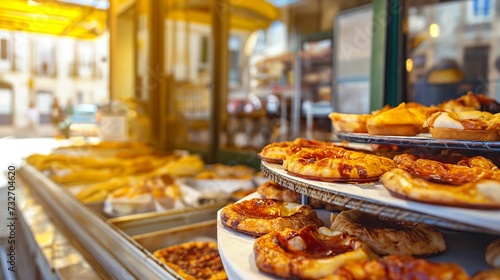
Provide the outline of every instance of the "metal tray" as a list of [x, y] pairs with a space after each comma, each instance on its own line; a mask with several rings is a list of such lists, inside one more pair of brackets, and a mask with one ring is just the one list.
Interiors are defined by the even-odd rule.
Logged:
[[215, 219], [219, 209], [227, 204], [223, 202], [218, 203], [208, 204], [194, 208], [186, 208], [161, 212], [155, 212], [132, 215], [109, 219], [107, 221], [120, 229], [128, 235], [133, 236], [155, 232], [192, 224]]
[[350, 141], [363, 143], [396, 145], [403, 146], [416, 146], [430, 148], [441, 148], [460, 149], [492, 152], [496, 151], [500, 151], [500, 141], [468, 141], [462, 140], [440, 139], [433, 138], [428, 134], [420, 134], [417, 136], [396, 136], [372, 135], [365, 133], [347, 133], [337, 132], [336, 134], [338, 138]]
[[496, 234], [500, 233], [500, 210], [491, 210], [469, 209], [428, 204], [396, 198], [390, 195], [380, 182], [367, 183], [363, 184], [334, 183], [310, 180], [288, 174], [281, 165], [261, 162], [262, 172], [268, 177], [281, 185], [304, 195], [350, 209], [357, 209], [364, 212], [373, 213], [389, 218], [414, 222], [420, 222], [455, 230], [491, 233]]
[[159, 231], [143, 234], [132, 236], [133, 239], [148, 251], [153, 252], [160, 249], [179, 244], [192, 241], [211, 241], [216, 242], [217, 238], [217, 220], [213, 219], [208, 221], [182, 226]]

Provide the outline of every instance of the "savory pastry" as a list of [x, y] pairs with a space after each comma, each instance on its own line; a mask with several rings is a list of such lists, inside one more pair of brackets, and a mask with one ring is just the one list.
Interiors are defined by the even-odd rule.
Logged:
[[326, 280], [371, 280], [382, 279], [389, 280], [412, 279], [447, 280], [467, 280], [469, 277], [465, 270], [455, 263], [443, 263], [431, 262], [423, 259], [419, 259], [406, 256], [388, 256], [374, 260], [368, 261], [353, 262], [343, 265], [331, 275], [324, 278]]
[[343, 113], [333, 112], [328, 115], [332, 122], [332, 125], [335, 132], [345, 132], [364, 133], [368, 133], [366, 124], [368, 117], [369, 119], [370, 114], [349, 114]]
[[426, 256], [441, 253], [446, 249], [446, 244], [440, 231], [436, 228], [425, 224], [393, 220], [379, 216], [367, 214], [357, 210], [349, 210], [342, 212], [335, 217], [330, 228], [333, 231], [344, 231], [359, 238], [376, 253], [380, 255]]
[[[290, 190], [271, 180], [270, 180], [260, 185], [257, 189], [257, 192], [265, 198], [270, 199], [274, 199], [287, 202], [301, 203], [301, 197], [300, 193]], [[313, 208], [323, 208], [324, 204], [322, 201], [313, 198], [309, 198], [309, 204]]]
[[472, 111], [476, 110], [481, 111], [486, 111], [494, 114], [496, 113], [500, 113], [500, 103], [493, 99], [488, 97], [483, 94], [475, 94], [469, 91], [468, 93], [458, 98], [445, 101], [437, 106], [447, 111], [451, 112]]
[[500, 126], [500, 114], [494, 115], [488, 112], [478, 111], [464, 111], [462, 112], [437, 112], [428, 117], [423, 125], [423, 127], [428, 127], [433, 138], [444, 139], [470, 140], [483, 141], [493, 141], [500, 140], [500, 135], [497, 133]]
[[471, 278], [471, 280], [500, 280], [500, 268], [495, 268], [491, 269], [480, 271], [474, 274]]
[[379, 176], [395, 167], [394, 162], [390, 159], [360, 152], [352, 151], [339, 147], [328, 147], [330, 148], [316, 149], [308, 151], [301, 151], [288, 157], [283, 163], [283, 167], [289, 174], [314, 180], [329, 181], [344, 181], [348, 182], [377, 180]]
[[409, 154], [403, 154], [399, 155], [396, 155], [393, 159], [397, 166], [398, 167], [408, 172], [413, 176], [435, 182], [456, 185], [461, 185], [466, 183], [483, 179], [489, 179], [500, 180], [500, 171], [496, 165], [494, 165], [492, 161], [481, 156], [470, 157], [465, 157], [457, 163], [455, 164], [444, 163], [434, 160], [419, 158], [418, 156]]
[[494, 240], [487, 246], [485, 256], [486, 261], [489, 265], [493, 267], [500, 268], [500, 239], [495, 239], [497, 240]]
[[259, 238], [255, 241], [254, 246], [255, 261], [257, 266], [261, 271], [283, 278], [318, 279], [331, 274], [340, 266], [347, 263], [375, 258], [376, 256], [367, 246], [357, 238], [346, 233], [334, 232], [324, 227], [308, 226], [298, 230], [287, 228], [281, 231], [274, 231]]
[[426, 203], [437, 204], [461, 207], [495, 209], [500, 209], [500, 180], [483, 179], [459, 185], [450, 185], [431, 182], [424, 179], [412, 176], [409, 172], [399, 168], [395, 168], [387, 172], [379, 178], [385, 188], [393, 195]]
[[218, 250], [216, 242], [209, 242], [193, 241], [157, 250], [153, 254], [161, 261], [170, 267], [184, 279], [189, 280], [205, 279], [214, 280], [228, 279], [222, 263]]
[[396, 107], [380, 113], [379, 114], [370, 116], [367, 121], [367, 129], [369, 134], [376, 135], [413, 136], [425, 131], [423, 125], [428, 116], [432, 113], [437, 111], [438, 109], [429, 107], [416, 103], [404, 103], [404, 102]]
[[267, 162], [281, 164], [285, 158], [295, 153], [304, 149], [324, 147], [332, 147], [336, 145], [331, 142], [326, 142], [308, 139], [302, 138], [298, 138], [293, 141], [279, 142], [272, 143], [265, 146], [258, 155], [261, 159]]
[[299, 229], [307, 225], [323, 226], [323, 222], [318, 218], [316, 213], [311, 207], [294, 203], [278, 201], [279, 200], [254, 198], [255, 199], [244, 200], [234, 204], [230, 204], [222, 208], [220, 215], [222, 224], [234, 230], [253, 236], [260, 236], [276, 230], [281, 230], [285, 228]]
[[287, 157], [294, 152], [293, 151], [291, 147], [293, 147], [293, 142], [289, 141], [285, 141], [287, 142], [277, 142], [271, 143], [265, 146], [258, 155], [262, 160], [270, 163], [274, 163], [281, 164], [286, 157]]

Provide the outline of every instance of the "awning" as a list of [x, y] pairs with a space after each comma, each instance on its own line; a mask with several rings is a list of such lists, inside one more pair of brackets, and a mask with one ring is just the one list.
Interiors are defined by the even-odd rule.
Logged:
[[[229, 16], [229, 29], [239, 29], [249, 31], [253, 31], [261, 29], [267, 29], [273, 21], [279, 19], [280, 13], [276, 7], [264, 0], [228, 0], [228, 8], [221, 7], [223, 12], [228, 12]], [[211, 24], [211, 6], [213, 2], [209, 0], [167, 0], [168, 3], [167, 18], [175, 20], [193, 22], [207, 25]]]
[[4, 29], [16, 31], [34, 32], [62, 36], [76, 37], [82, 39], [91, 39], [101, 35], [106, 31], [107, 9], [107, 5], [102, 5], [105, 1], [93, 1], [96, 5], [82, 5], [79, 1], [71, 0], [64, 1], [46, 0], [9, 0], [7, 1], [0, 1], [0, 29]]

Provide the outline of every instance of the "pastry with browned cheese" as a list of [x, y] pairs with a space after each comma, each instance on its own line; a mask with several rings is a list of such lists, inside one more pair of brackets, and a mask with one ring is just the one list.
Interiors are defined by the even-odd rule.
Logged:
[[431, 182], [424, 179], [412, 176], [411, 173], [399, 168], [395, 168], [381, 176], [380, 180], [385, 188], [393, 195], [399, 197], [431, 204], [436, 204], [460, 207], [491, 209], [500, 209], [500, 180], [482, 179], [459, 185], [453, 185]]
[[394, 157], [393, 159], [399, 169], [400, 168], [408, 172], [413, 176], [421, 178], [430, 181], [454, 185], [461, 185], [466, 183], [483, 179], [489, 179], [500, 180], [500, 170], [492, 161], [481, 156], [469, 157], [464, 157], [456, 164], [445, 163], [435, 160], [425, 159], [415, 155], [409, 154], [402, 154]]
[[346, 233], [332, 232], [328, 228], [322, 227], [318, 229], [316, 226], [308, 226], [298, 230], [287, 228], [281, 231], [275, 231], [258, 238], [254, 243], [255, 262], [259, 270], [283, 278], [318, 279], [331, 274], [339, 267], [344, 264], [348, 265], [352, 262], [366, 260], [378, 257], [366, 245], [357, 238]]
[[155, 251], [154, 254], [158, 259], [167, 265], [186, 280], [197, 280], [201, 279], [212, 280], [223, 280], [227, 278], [218, 250], [217, 243], [215, 242], [193, 241], [172, 246]]
[[328, 147], [330, 148], [315, 149], [307, 151], [301, 151], [288, 157], [283, 163], [283, 168], [292, 175], [314, 180], [327, 181], [339, 181], [350, 182], [371, 181], [376, 180], [384, 173], [396, 167], [392, 159], [377, 156], [360, 152], [347, 150], [340, 147]]
[[281, 230], [285, 228], [299, 229], [307, 225], [323, 226], [323, 222], [318, 217], [316, 213], [310, 206], [270, 199], [253, 198], [228, 205], [222, 208], [220, 215], [221, 223], [234, 230], [253, 236], [260, 236], [276, 230]]

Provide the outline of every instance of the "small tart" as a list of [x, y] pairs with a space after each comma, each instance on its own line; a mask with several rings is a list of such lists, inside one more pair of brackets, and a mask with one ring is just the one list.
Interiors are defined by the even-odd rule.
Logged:
[[437, 228], [424, 224], [393, 220], [379, 216], [367, 214], [357, 210], [349, 210], [342, 212], [336, 216], [330, 228], [333, 231], [344, 231], [359, 238], [366, 244], [376, 253], [380, 255], [428, 256], [443, 252], [447, 248], [441, 232]]
[[299, 229], [307, 225], [323, 226], [323, 222], [318, 218], [316, 213], [310, 206], [270, 199], [252, 198], [254, 199], [245, 200], [223, 207], [220, 214], [221, 222], [226, 226], [234, 230], [253, 236], [260, 236], [276, 230], [281, 230], [285, 228]]
[[462, 112], [437, 112], [433, 114], [425, 121], [424, 126], [429, 128], [432, 137], [440, 139], [455, 139], [460, 140], [493, 141], [500, 140], [498, 133], [498, 128], [500, 119], [491, 113], [482, 111], [464, 111]]
[[455, 164], [449, 163], [445, 163], [435, 160], [420, 158], [419, 156], [410, 154], [395, 155], [393, 159], [399, 169], [400, 168], [408, 172], [413, 176], [434, 182], [456, 185], [461, 185], [466, 183], [483, 179], [489, 179], [500, 180], [500, 169], [490, 160], [481, 156], [468, 157], [462, 156], [461, 160]]
[[221, 260], [216, 242], [192, 241], [157, 250], [153, 254], [161, 261], [167, 265], [180, 275], [183, 279], [190, 280], [206, 279], [207, 280], [221, 280], [228, 279]]
[[355, 151], [351, 151], [340, 147], [328, 147], [330, 148], [316, 149], [305, 151], [301, 151], [287, 158], [283, 163], [283, 168], [290, 174], [308, 179], [326, 181], [370, 181], [377, 180], [379, 176], [393, 168], [396, 167], [392, 159], [387, 158]]
[[275, 231], [258, 238], [254, 244], [255, 261], [257, 266], [261, 271], [283, 278], [318, 279], [331, 274], [340, 266], [347, 263], [375, 258], [376, 256], [367, 246], [357, 238], [346, 233], [334, 232], [324, 227], [308, 226], [298, 230], [287, 228], [281, 231]]

